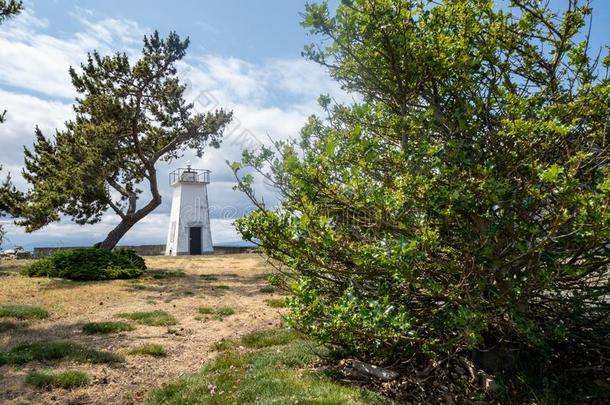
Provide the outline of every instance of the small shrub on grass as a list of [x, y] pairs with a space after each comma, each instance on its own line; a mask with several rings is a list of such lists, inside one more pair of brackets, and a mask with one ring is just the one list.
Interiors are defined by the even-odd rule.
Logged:
[[117, 266], [108, 266], [106, 269], [106, 279], [133, 279], [139, 277], [144, 273], [141, 269], [133, 268], [125, 268]]
[[85, 324], [82, 328], [83, 332], [90, 334], [101, 334], [116, 333], [126, 331], [131, 331], [135, 329], [133, 326], [125, 322], [117, 321], [109, 321], [105, 322], [94, 322]]
[[214, 286], [215, 288], [225, 290], [229, 290], [230, 288], [230, 286], [226, 285], [218, 285]]
[[199, 277], [205, 280], [211, 281], [215, 281], [219, 279], [218, 278], [216, 275], [208, 274], [201, 274]]
[[280, 298], [278, 299], [266, 299], [264, 302], [268, 305], [273, 308], [283, 308], [287, 307], [287, 302], [286, 298]]
[[26, 378], [26, 383], [40, 388], [55, 387], [67, 389], [87, 385], [91, 379], [87, 373], [75, 370], [69, 370], [57, 372], [44, 370], [42, 371], [33, 371], [28, 374]]
[[338, 404], [386, 404], [386, 400], [377, 394], [355, 387], [350, 387], [334, 382], [324, 373], [317, 371], [303, 371], [306, 367], [318, 358], [311, 349], [310, 342], [301, 340], [297, 335], [286, 335], [282, 329], [267, 332], [268, 337], [277, 332], [283, 337], [274, 341], [285, 341], [280, 347], [271, 347], [249, 352], [226, 351], [204, 367], [200, 373], [182, 378], [175, 382], [152, 392], [147, 399], [147, 404], [193, 404], [208, 403], [219, 404], [272, 403], [291, 404], [298, 400], [299, 403]]
[[115, 248], [112, 252], [115, 256], [124, 260], [131, 263], [131, 267], [137, 269], [146, 270], [145, 260], [134, 251], [134, 250], [126, 248]]
[[125, 361], [123, 357], [114, 353], [89, 349], [75, 343], [64, 341], [51, 341], [49, 342], [38, 342], [20, 345], [6, 352], [0, 352], [0, 365], [7, 364], [24, 364], [33, 361], [70, 360], [79, 362], [100, 363], [112, 363]]
[[167, 355], [166, 351], [164, 347], [158, 344], [154, 344], [144, 344], [133, 348], [129, 350], [128, 354], [135, 355], [148, 355], [158, 357], [162, 357]]
[[176, 318], [170, 314], [164, 311], [160, 310], [156, 310], [154, 311], [144, 312], [122, 313], [117, 315], [117, 316], [135, 321], [136, 322], [144, 325], [155, 326], [166, 326], [178, 324]]
[[[228, 316], [235, 314], [234, 309], [227, 307], [214, 308], [210, 307], [199, 307], [198, 312], [203, 315], [210, 315], [214, 317], [214, 319], [221, 320]], [[206, 320], [209, 318], [203, 318]]]
[[44, 309], [39, 307], [27, 305], [9, 304], [0, 305], [0, 318], [5, 317], [10, 317], [20, 319], [43, 319], [49, 316], [48, 312]]
[[56, 277], [58, 273], [57, 272], [54, 261], [49, 258], [44, 258], [42, 259], [36, 260], [26, 267], [21, 270], [21, 274], [31, 277]]
[[23, 269], [21, 273], [31, 277], [56, 277], [82, 281], [116, 279], [130, 279], [140, 277], [146, 268], [143, 260], [134, 252], [127, 249], [118, 249], [114, 251], [97, 248], [80, 248], [58, 251], [46, 258], [35, 261]]

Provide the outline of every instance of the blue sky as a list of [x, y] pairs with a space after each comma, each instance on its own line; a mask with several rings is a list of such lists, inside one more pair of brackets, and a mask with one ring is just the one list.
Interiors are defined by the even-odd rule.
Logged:
[[[268, 138], [283, 139], [295, 136], [309, 115], [319, 112], [316, 102], [319, 93], [330, 93], [340, 101], [351, 101], [319, 66], [300, 58], [302, 47], [313, 40], [299, 24], [306, 2], [294, 0], [181, 0], [172, 2], [155, 0], [25, 0], [26, 12], [0, 28], [0, 107], [8, 110], [8, 122], [0, 127], [0, 164], [15, 175], [21, 171], [23, 146], [32, 144], [34, 126], [39, 125], [47, 135], [72, 117], [71, 106], [74, 95], [67, 73], [68, 67], [84, 60], [87, 52], [97, 48], [102, 53], [124, 51], [135, 57], [141, 47], [141, 37], [157, 28], [163, 35], [172, 30], [191, 38], [191, 46], [184, 61], [179, 67], [183, 80], [189, 84], [188, 98], [200, 109], [209, 109], [211, 104], [234, 110], [236, 120], [228, 132], [221, 149], [209, 151], [200, 161], [193, 154], [170, 164], [158, 164], [164, 201], [161, 207], [135, 227], [122, 242], [130, 244], [165, 243], [171, 190], [166, 181], [167, 173], [191, 159], [194, 166], [213, 170], [209, 191], [214, 243], [239, 240], [231, 224], [232, 220], [250, 209], [250, 205], [242, 195], [232, 190], [234, 182], [224, 160], [238, 160], [241, 148], [268, 142]], [[65, 220], [29, 235], [5, 221], [8, 226], [8, 242], [3, 246], [68, 246], [90, 244], [102, 239], [118, 220], [109, 214], [99, 225], [82, 227]], [[597, 48], [610, 40], [610, 0], [593, 0], [595, 11], [592, 30], [592, 47]], [[260, 191], [271, 195], [269, 188], [259, 183]], [[565, 0], [552, 0], [555, 6], [565, 5]], [[17, 174], [17, 184], [24, 185]]]
[[100, 1], [90, 0], [47, 0], [34, 2], [37, 13], [52, 21], [58, 21], [62, 28], [53, 28], [56, 33], [63, 31], [69, 33], [79, 29], [78, 21], [66, 17], [66, 10], [74, 10], [80, 8], [92, 11], [97, 19], [108, 18], [121, 18], [136, 21], [144, 26], [156, 28], [162, 32], [176, 30], [191, 37], [193, 44], [191, 52], [202, 53], [214, 53], [239, 57], [252, 62], [262, 62], [268, 58], [285, 58], [298, 57], [303, 44], [307, 39], [304, 31], [299, 25], [299, 16], [305, 5], [299, 1], [264, 0], [260, 1], [242, 0], [215, 1], [207, 0], [154, 1], [112, 0]]

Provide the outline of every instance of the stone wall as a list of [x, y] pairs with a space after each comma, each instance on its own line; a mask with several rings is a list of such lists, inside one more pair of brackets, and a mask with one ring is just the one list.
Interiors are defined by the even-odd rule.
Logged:
[[[165, 245], [141, 245], [137, 246], [118, 246], [132, 249], [142, 256], [150, 256], [163, 255], [165, 252]], [[248, 253], [256, 251], [256, 247], [242, 246], [230, 246], [214, 245], [214, 255]], [[32, 257], [37, 258], [42, 258], [48, 256], [56, 251], [78, 248], [80, 247], [33, 247]]]

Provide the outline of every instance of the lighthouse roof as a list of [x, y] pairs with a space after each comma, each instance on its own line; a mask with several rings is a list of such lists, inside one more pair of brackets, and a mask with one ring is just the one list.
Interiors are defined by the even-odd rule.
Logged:
[[194, 169], [190, 167], [184, 168], [179, 168], [173, 171], [169, 175], [169, 182], [171, 186], [178, 183], [199, 183], [208, 184], [210, 181], [210, 170], [200, 169]]

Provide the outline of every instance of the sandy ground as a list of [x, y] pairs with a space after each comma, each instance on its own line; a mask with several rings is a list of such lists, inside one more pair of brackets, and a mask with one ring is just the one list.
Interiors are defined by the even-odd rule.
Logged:
[[[147, 276], [140, 281], [118, 280], [103, 282], [77, 282], [54, 279], [28, 278], [17, 275], [18, 262], [3, 262], [0, 266], [0, 304], [11, 303], [38, 305], [48, 310], [52, 316], [45, 320], [17, 322], [19, 327], [0, 333], [0, 350], [7, 350], [21, 343], [45, 340], [69, 340], [95, 349], [124, 353], [131, 347], [147, 343], [160, 343], [167, 351], [167, 357], [127, 356], [126, 363], [115, 365], [76, 364], [64, 361], [57, 363], [29, 363], [23, 366], [0, 366], [0, 402], [12, 404], [37, 403], [86, 404], [119, 404], [140, 403], [150, 389], [197, 370], [215, 355], [213, 344], [224, 338], [235, 338], [252, 331], [276, 326], [282, 321], [280, 312], [267, 306], [263, 301], [277, 295], [261, 293], [259, 289], [266, 285], [265, 276], [270, 270], [259, 256], [251, 254], [238, 255], [195, 257], [147, 257], [146, 261], [149, 269], [182, 270], [187, 274], [183, 277], [158, 279]], [[178, 325], [157, 327], [137, 325], [134, 331], [105, 335], [86, 335], [80, 329], [85, 322], [116, 320], [116, 313], [151, 310], [165, 310], [178, 318]], [[46, 390], [30, 387], [24, 383], [25, 375], [32, 370], [47, 368], [56, 370], [75, 369], [88, 371], [94, 380], [89, 386], [72, 390], [56, 389]], [[222, 320], [196, 320], [198, 306], [229, 307], [235, 309], [235, 314]], [[212, 280], [200, 275], [214, 275], [218, 279]]]

